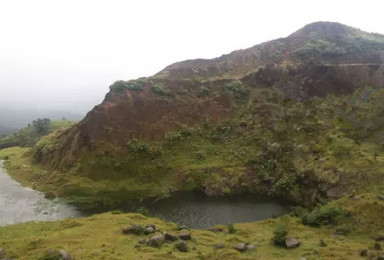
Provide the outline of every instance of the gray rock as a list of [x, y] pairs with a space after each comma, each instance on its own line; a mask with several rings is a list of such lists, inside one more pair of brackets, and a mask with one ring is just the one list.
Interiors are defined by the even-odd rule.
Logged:
[[147, 244], [147, 240], [145, 238], [141, 238], [140, 240], [139, 238], [138, 244]]
[[146, 228], [150, 227], [154, 229], [155, 231], [156, 229], [156, 228], [155, 224], [149, 223], [151, 224], [148, 224], [144, 227]]
[[168, 232], [164, 232], [163, 234], [166, 240], [173, 241], [179, 240], [177, 239], [179, 238], [175, 235]]
[[217, 243], [212, 246], [216, 249], [221, 249], [225, 247], [223, 243]]
[[191, 233], [188, 231], [183, 231], [179, 233], [179, 238], [183, 240], [191, 240]]
[[384, 256], [382, 255], [378, 256], [375, 258], [378, 260], [384, 260]]
[[0, 257], [4, 256], [6, 253], [5, 249], [1, 248], [0, 249]]
[[367, 249], [363, 249], [359, 251], [359, 255], [363, 257], [366, 256], [368, 256], [368, 250]]
[[215, 233], [223, 232], [224, 231], [223, 228], [217, 227], [212, 227], [207, 230], [214, 232]]
[[384, 241], [384, 236], [377, 236], [375, 239], [375, 241], [379, 242], [380, 241]]
[[378, 199], [384, 201], [384, 195], [378, 195]]
[[353, 197], [353, 199], [358, 200], [362, 198], [362, 196], [361, 195], [357, 195]]
[[176, 245], [177, 249], [182, 252], [186, 252], [188, 251], [188, 247], [187, 242], [183, 241], [178, 241]]
[[136, 225], [131, 225], [130, 227], [126, 227], [122, 229], [123, 234], [135, 234], [137, 235], [141, 233], [142, 232], [142, 228], [140, 226]]
[[248, 244], [246, 247], [246, 249], [250, 251], [255, 250], [256, 250], [256, 246], [252, 244]]
[[245, 243], [239, 243], [237, 244], [233, 247], [233, 248], [238, 251], [241, 252], [243, 252], [247, 250], [247, 247]]
[[382, 248], [380, 243], [376, 242], [374, 245], [374, 249], [377, 250], [381, 250]]
[[151, 234], [155, 233], [155, 229], [153, 227], [149, 226], [145, 228], [145, 234]]
[[285, 244], [288, 249], [293, 248], [295, 248], [299, 246], [300, 244], [299, 240], [298, 240], [294, 238], [287, 238], [286, 237]]
[[60, 250], [58, 251], [60, 255], [63, 260], [74, 260], [74, 258], [70, 255], [69, 254], [67, 251], [63, 250]]
[[159, 247], [157, 248], [161, 247], [161, 246], [165, 240], [165, 237], [161, 234], [157, 234], [159, 235], [155, 235], [151, 237], [148, 243], [148, 245], [154, 247]]

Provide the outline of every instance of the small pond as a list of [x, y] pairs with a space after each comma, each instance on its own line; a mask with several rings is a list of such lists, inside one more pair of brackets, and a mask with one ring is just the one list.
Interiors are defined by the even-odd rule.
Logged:
[[217, 224], [225, 224], [241, 222], [248, 222], [270, 218], [276, 216], [280, 216], [289, 212], [289, 204], [272, 200], [261, 196], [249, 194], [245, 194], [228, 197], [209, 197], [201, 193], [195, 192], [176, 192], [169, 198], [147, 205], [150, 215], [158, 217], [167, 221], [171, 221], [190, 228], [206, 228], [211, 227]]

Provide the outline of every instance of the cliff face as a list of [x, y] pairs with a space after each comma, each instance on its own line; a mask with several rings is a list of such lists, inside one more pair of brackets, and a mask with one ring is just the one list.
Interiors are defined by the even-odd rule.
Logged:
[[350, 93], [358, 88], [369, 86], [383, 87], [384, 77], [384, 36], [368, 33], [336, 23], [320, 22], [306, 26], [288, 37], [271, 41], [243, 50], [236, 51], [213, 60], [190, 60], [172, 64], [154, 76], [126, 82], [120, 81], [112, 85], [110, 91], [100, 105], [95, 106], [80, 123], [56, 137], [58, 145], [48, 153], [37, 152], [36, 159], [56, 167], [77, 160], [90, 151], [97, 151], [106, 147], [113, 147], [114, 153], [127, 153], [126, 141], [133, 138], [150, 141], [161, 140], [167, 132], [178, 129], [182, 126], [191, 126], [203, 120], [218, 122], [232, 115], [237, 108], [236, 98], [223, 89], [224, 84], [239, 80], [245, 89], [272, 88], [281, 90], [287, 97], [309, 98], [315, 96], [324, 96], [331, 93], [337, 94]]

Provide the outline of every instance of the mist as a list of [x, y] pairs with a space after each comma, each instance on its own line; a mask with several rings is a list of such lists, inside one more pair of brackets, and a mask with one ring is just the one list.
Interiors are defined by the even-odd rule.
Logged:
[[365, 1], [363, 6], [360, 1], [323, 1], [315, 6], [301, 1], [191, 1], [193, 2], [167, 0], [163, 1], [53, 1], [49, 0], [25, 1], [1, 1], [0, 6], [0, 108], [65, 110], [70, 112], [84, 114], [102, 101], [110, 85], [117, 80], [126, 80], [155, 74], [171, 63], [187, 59], [216, 57], [234, 50], [246, 48], [262, 42], [286, 36], [309, 23], [321, 20], [339, 22], [371, 32], [384, 33], [384, 24], [379, 22], [377, 17], [381, 17], [382, 3], [378, 1]]

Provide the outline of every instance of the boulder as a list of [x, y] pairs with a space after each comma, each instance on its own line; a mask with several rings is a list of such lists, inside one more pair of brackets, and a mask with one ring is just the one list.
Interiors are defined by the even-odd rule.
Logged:
[[384, 195], [378, 195], [378, 199], [384, 201]]
[[368, 250], [367, 249], [363, 249], [359, 251], [359, 255], [363, 257], [368, 256]]
[[142, 231], [142, 227], [141, 227], [137, 225], [131, 225], [130, 227], [126, 227], [122, 229], [123, 234], [134, 234], [139, 235]]
[[175, 235], [168, 232], [164, 232], [163, 234], [166, 240], [173, 241], [179, 240], [177, 239], [179, 238]]
[[148, 224], [144, 227], [146, 228], [150, 227], [154, 229], [152, 230], [156, 230], [156, 226], [154, 224], [150, 223], [151, 224]]
[[161, 247], [161, 246], [165, 240], [165, 237], [161, 234], [157, 234], [159, 235], [155, 235], [151, 237], [148, 243], [149, 246], [156, 247], [158, 248]]
[[233, 248], [238, 251], [241, 252], [243, 252], [247, 250], [247, 245], [244, 243], [239, 243], [237, 244], [236, 244]]
[[155, 229], [153, 227], [149, 226], [145, 228], [145, 234], [151, 234], [155, 233]]
[[191, 233], [188, 231], [183, 231], [179, 233], [179, 238], [183, 240], [191, 240]]
[[255, 250], [256, 250], [256, 246], [252, 244], [248, 244], [246, 247], [246, 249], [250, 251]]
[[299, 240], [298, 240], [294, 238], [286, 238], [285, 243], [286, 247], [289, 249], [298, 247], [300, 244]]
[[4, 256], [6, 253], [5, 249], [1, 248], [0, 249], [0, 257]]
[[225, 230], [223, 228], [219, 227], [212, 227], [207, 230], [214, 232], [215, 233], [223, 232]]
[[177, 249], [182, 252], [186, 252], [188, 251], [188, 247], [187, 242], [181, 240], [180, 242], [179, 240], [176, 244]]
[[374, 249], [377, 250], [381, 250], [382, 248], [380, 243], [376, 242], [375, 244], [374, 242]]
[[58, 250], [59, 254], [61, 257], [61, 259], [66, 260], [74, 260], [74, 259], [67, 251], [63, 250]]
[[380, 241], [384, 241], [384, 236], [377, 236], [376, 238], [375, 236], [375, 241], [379, 242]]
[[225, 247], [223, 243], [217, 243], [212, 246], [216, 249], [221, 249]]
[[377, 260], [384, 260], [384, 255], [379, 255], [381, 256], [377, 256], [376, 259]]

